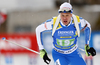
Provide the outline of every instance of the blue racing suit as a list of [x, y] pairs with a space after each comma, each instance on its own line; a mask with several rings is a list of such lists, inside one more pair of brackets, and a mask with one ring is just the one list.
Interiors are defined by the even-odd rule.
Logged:
[[[52, 56], [54, 60], [55, 64], [56, 65], [86, 65], [82, 57], [78, 51], [77, 50], [78, 47], [77, 40], [78, 37], [76, 29], [73, 18], [71, 18], [71, 20], [69, 24], [67, 26], [63, 24], [61, 20], [60, 21], [54, 34], [52, 37], [53, 37], [53, 45]], [[53, 18], [48, 20], [42, 24], [37, 27], [36, 29], [36, 33], [38, 45], [40, 50], [43, 49], [44, 49], [43, 44], [41, 41], [41, 33], [44, 31], [48, 30], [52, 30], [56, 21], [57, 17], [53, 17]], [[91, 27], [89, 23], [84, 19], [82, 17], [76, 16], [78, 22], [79, 28], [80, 30], [84, 30], [85, 36], [85, 40], [86, 44], [89, 44], [89, 42], [91, 31]]]

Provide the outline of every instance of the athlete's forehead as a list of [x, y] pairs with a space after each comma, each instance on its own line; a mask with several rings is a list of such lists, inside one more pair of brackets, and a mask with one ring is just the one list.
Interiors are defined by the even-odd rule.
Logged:
[[64, 16], [69, 15], [73, 15], [70, 13], [60, 13], [61, 17], [63, 15]]

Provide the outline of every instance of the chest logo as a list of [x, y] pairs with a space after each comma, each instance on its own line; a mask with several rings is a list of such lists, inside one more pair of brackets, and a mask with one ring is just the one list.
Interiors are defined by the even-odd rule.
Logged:
[[58, 31], [58, 35], [61, 36], [72, 35], [74, 35], [74, 31]]

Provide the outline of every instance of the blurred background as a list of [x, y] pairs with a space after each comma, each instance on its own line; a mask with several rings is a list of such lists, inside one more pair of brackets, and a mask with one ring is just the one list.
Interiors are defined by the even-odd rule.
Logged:
[[[2, 37], [8, 38], [7, 39], [22, 45], [32, 49], [36, 51], [38, 51], [38, 47], [35, 34], [35, 28], [40, 24], [46, 21], [46, 20], [58, 15], [58, 10], [60, 5], [64, 2], [68, 2], [68, 0], [0, 0], [0, 65], [42, 65], [46, 65], [43, 61], [39, 56], [40, 55], [31, 52], [27, 50], [12, 44], [4, 41], [3, 42]], [[82, 17], [88, 21], [91, 25], [92, 31], [91, 35], [90, 46], [95, 48], [97, 52], [97, 55], [94, 57], [86, 57], [84, 52], [80, 51], [83, 57], [87, 64], [88, 65], [100, 65], [99, 59], [100, 57], [100, 0], [70, 0], [71, 5], [72, 3], [73, 9], [74, 14], [78, 15], [81, 17]], [[48, 53], [51, 59], [52, 59], [51, 51], [52, 45], [52, 39], [50, 31], [49, 31], [42, 33], [43, 37], [44, 46]], [[78, 43], [79, 41], [79, 47], [83, 49], [84, 49], [84, 43], [85, 45], [84, 39], [84, 35], [85, 34], [81, 33], [81, 38], [80, 36]], [[54, 65], [53, 60], [52, 61], [50, 65]]]

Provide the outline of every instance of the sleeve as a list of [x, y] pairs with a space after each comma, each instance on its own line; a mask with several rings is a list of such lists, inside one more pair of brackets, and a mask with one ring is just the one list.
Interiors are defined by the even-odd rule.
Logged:
[[36, 27], [36, 34], [37, 42], [39, 47], [39, 51], [40, 50], [44, 49], [43, 44], [41, 38], [42, 40], [41, 33], [44, 31], [53, 29], [52, 28], [52, 22], [53, 24], [52, 19], [50, 19], [40, 25]]
[[85, 43], [88, 44], [89, 44], [90, 39], [91, 35], [91, 26], [89, 22], [82, 18], [80, 18], [81, 26], [81, 30], [84, 31], [85, 39]]

